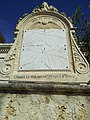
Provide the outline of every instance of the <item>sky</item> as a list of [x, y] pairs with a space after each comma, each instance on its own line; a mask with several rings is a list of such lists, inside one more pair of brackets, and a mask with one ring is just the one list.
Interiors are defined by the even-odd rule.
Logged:
[[[33, 9], [37, 6], [40, 6], [42, 4], [43, 0], [0, 0], [0, 31], [3, 35], [5, 39], [5, 43], [11, 43], [13, 42], [13, 38], [14, 38], [13, 32], [15, 29], [16, 24], [19, 18], [23, 16], [23, 14], [27, 13], [31, 13]], [[73, 15], [73, 12], [74, 14], [76, 9], [79, 5], [81, 7], [81, 11], [84, 12], [86, 18], [90, 21], [90, 8], [89, 10], [88, 6], [90, 3], [90, 1], [86, 0], [45, 0], [45, 2], [46, 2], [50, 5], [52, 5], [56, 7], [59, 11], [60, 12], [65, 12], [68, 17]]]

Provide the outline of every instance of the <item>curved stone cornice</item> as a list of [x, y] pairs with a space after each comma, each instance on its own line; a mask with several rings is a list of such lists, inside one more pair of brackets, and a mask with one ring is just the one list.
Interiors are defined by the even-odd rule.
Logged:
[[17, 25], [16, 29], [18, 29], [18, 26], [22, 26], [23, 22], [27, 21], [27, 19], [29, 19], [34, 16], [41, 15], [47, 15], [48, 14], [54, 16], [52, 15], [56, 16], [56, 17], [61, 19], [62, 17], [63, 21], [66, 21], [66, 25], [67, 24], [71, 27], [69, 28], [73, 28], [72, 21], [71, 17], [67, 17], [65, 13], [63, 12], [59, 12], [59, 10], [53, 6], [51, 4], [50, 6], [45, 2], [43, 2], [41, 6], [37, 6], [37, 7], [33, 9], [32, 13], [26, 13], [21, 17], [19, 19], [17, 23]]

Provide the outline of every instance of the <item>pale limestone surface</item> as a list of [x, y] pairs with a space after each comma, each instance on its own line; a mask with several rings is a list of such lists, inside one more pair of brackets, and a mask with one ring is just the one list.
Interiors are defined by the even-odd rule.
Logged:
[[0, 94], [0, 120], [90, 120], [90, 97], [80, 96], [74, 96], [56, 95], [39, 95], [33, 94], [29, 95], [11, 94]]

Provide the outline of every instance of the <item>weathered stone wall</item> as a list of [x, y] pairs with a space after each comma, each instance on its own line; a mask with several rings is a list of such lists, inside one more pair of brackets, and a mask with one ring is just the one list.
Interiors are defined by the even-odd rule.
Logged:
[[0, 94], [0, 120], [90, 120], [90, 97], [82, 96], [75, 96], [57, 95], [45, 95], [33, 94], [29, 95], [11, 94]]

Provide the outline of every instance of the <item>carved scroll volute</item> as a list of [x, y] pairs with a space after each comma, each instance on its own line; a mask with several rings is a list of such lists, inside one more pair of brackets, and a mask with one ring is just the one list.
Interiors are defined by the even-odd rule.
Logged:
[[14, 56], [11, 56], [7, 55], [3, 62], [0, 66], [0, 73], [3, 75], [9, 75], [13, 70], [13, 68]]
[[[12, 74], [14, 62], [16, 53], [16, 45], [17, 41], [16, 40], [8, 53], [4, 59], [3, 63], [1, 64], [0, 69], [1, 74], [5, 75], [9, 75], [11, 72]], [[15, 37], [14, 40], [16, 37], [15, 35]], [[15, 32], [14, 34], [16, 34]], [[18, 33], [17, 32], [17, 34], [18, 34]]]
[[13, 68], [12, 64], [10, 63], [4, 63], [3, 65], [2, 63], [1, 69], [1, 73], [5, 75], [7, 75], [11, 73]]
[[81, 52], [76, 43], [77, 39], [75, 32], [76, 31], [71, 31], [71, 36], [72, 40], [71, 38], [72, 46], [73, 58], [75, 67], [75, 71], [78, 73], [83, 74], [87, 73], [89, 70], [89, 65], [83, 54]]

